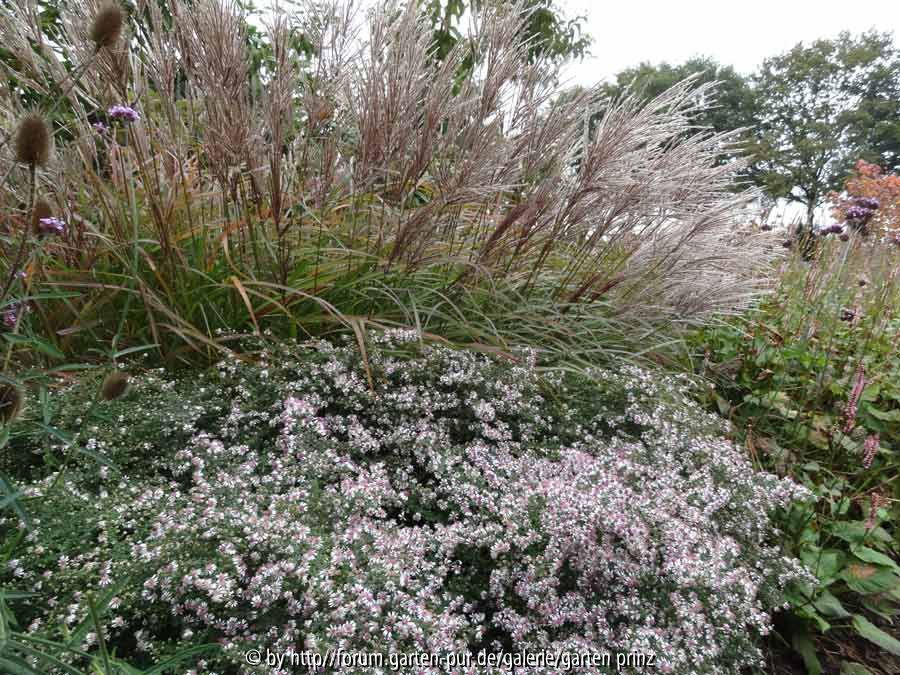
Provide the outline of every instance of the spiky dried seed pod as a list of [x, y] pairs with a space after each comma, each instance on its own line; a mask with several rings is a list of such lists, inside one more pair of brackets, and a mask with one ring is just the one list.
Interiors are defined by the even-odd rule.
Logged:
[[123, 13], [120, 7], [114, 3], [108, 3], [101, 8], [96, 15], [91, 26], [90, 37], [95, 44], [98, 50], [104, 47], [108, 47], [114, 44], [119, 38], [121, 34], [123, 23]]
[[43, 117], [37, 113], [30, 113], [22, 119], [17, 130], [15, 140], [15, 151], [17, 160], [22, 163], [37, 166], [42, 166], [46, 164], [50, 154], [51, 136], [49, 127]]
[[35, 234], [41, 234], [40, 220], [43, 219], [53, 217], [53, 211], [51, 206], [44, 198], [38, 198], [35, 203], [33, 208], [31, 221], [32, 229]]
[[106, 377], [101, 387], [101, 395], [103, 399], [109, 401], [117, 399], [125, 395], [129, 386], [129, 379], [127, 375], [120, 371], [115, 371]]
[[11, 423], [18, 417], [22, 410], [24, 402], [24, 398], [19, 388], [13, 385], [3, 382], [0, 386], [0, 423], [7, 424]]

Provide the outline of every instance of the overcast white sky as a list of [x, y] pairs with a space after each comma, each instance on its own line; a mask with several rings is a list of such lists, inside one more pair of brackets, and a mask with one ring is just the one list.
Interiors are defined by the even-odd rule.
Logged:
[[564, 75], [568, 83], [589, 86], [641, 61], [680, 63], [693, 56], [711, 56], [721, 63], [734, 66], [741, 74], [749, 74], [767, 57], [786, 51], [799, 42], [834, 36], [842, 30], [858, 32], [873, 28], [894, 33], [895, 41], [900, 41], [900, 0], [594, 0], [556, 0], [567, 16], [586, 15], [585, 30], [594, 39], [591, 49], [593, 56], [566, 68]]

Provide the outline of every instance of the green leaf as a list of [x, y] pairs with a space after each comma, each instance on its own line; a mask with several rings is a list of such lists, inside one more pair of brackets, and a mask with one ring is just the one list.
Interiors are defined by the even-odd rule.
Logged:
[[900, 657], [900, 642], [870, 622], [864, 617], [860, 615], [854, 615], [852, 621], [854, 627], [860, 636], [870, 641], [889, 652]]
[[854, 556], [863, 561], [889, 568], [900, 574], [900, 568], [892, 558], [884, 554], [864, 546], [851, 546], [851, 550]]
[[116, 352], [112, 355], [114, 359], [118, 359], [126, 355], [142, 351], [153, 349], [159, 346], [158, 342], [153, 344], [143, 345], [127, 348]]
[[860, 401], [866, 402], [876, 400], [880, 393], [880, 385], [876, 384], [871, 384], [873, 385], [866, 386], [861, 396], [860, 397]]
[[213, 652], [219, 650], [221, 646], [214, 643], [209, 643], [186, 648], [180, 651], [165, 661], [161, 662], [152, 668], [144, 672], [144, 675], [162, 675], [174, 666], [184, 661], [203, 653]]
[[845, 561], [845, 554], [841, 551], [834, 549], [829, 549], [822, 551], [816, 548], [812, 548], [802, 551], [800, 556], [805, 565], [825, 584], [830, 583], [837, 575], [843, 566]]
[[54, 346], [48, 342], [35, 336], [29, 336], [10, 333], [5, 333], [2, 337], [12, 344], [23, 346], [29, 346], [53, 358], [60, 360], [65, 360], [66, 356]]
[[18, 516], [27, 529], [31, 529], [31, 522], [27, 513], [17, 499], [22, 494], [12, 483], [10, 479], [4, 475], [0, 475], [0, 495], [2, 495], [4, 507], [9, 506]]
[[867, 530], [865, 521], [837, 521], [830, 525], [831, 534], [851, 544], [862, 544], [867, 537], [887, 543], [891, 543], [892, 539], [890, 534], [881, 527], [877, 527]]
[[795, 631], [792, 638], [792, 645], [794, 649], [803, 659], [808, 675], [822, 675], [823, 669], [821, 664], [818, 658], [814, 644], [806, 632]]
[[881, 593], [897, 588], [900, 584], [900, 577], [888, 570], [866, 564], [850, 564], [839, 575], [853, 591], [864, 594]]
[[0, 671], [8, 675], [44, 675], [46, 674], [33, 668], [25, 661], [11, 654], [8, 654], [4, 656], [0, 656]]
[[900, 422], [900, 409], [891, 410], [886, 412], [872, 406], [865, 406], [863, 409], [864, 412], [879, 420], [889, 422]]
[[55, 666], [57, 672], [64, 672], [70, 675], [82, 675], [77, 669], [65, 663], [55, 656], [44, 651], [37, 650], [26, 644], [19, 642], [15, 642], [15, 648], [36, 659], [41, 662]]
[[844, 661], [841, 665], [840, 675], [872, 675], [871, 671], [870, 671], [861, 664], [853, 662], [853, 663]]
[[840, 601], [831, 593], [827, 589], [821, 593], [819, 598], [813, 603], [817, 610], [827, 616], [835, 618], [847, 618], [851, 616], [849, 612], [845, 609]]

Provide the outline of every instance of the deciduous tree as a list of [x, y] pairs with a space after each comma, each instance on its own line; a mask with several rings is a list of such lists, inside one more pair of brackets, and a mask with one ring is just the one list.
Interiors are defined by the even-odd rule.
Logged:
[[845, 32], [832, 40], [818, 40], [810, 44], [800, 43], [788, 52], [765, 60], [754, 79], [757, 96], [759, 125], [752, 148], [754, 178], [771, 196], [801, 203], [806, 207], [805, 228], [812, 229], [815, 208], [825, 200], [831, 190], [840, 189], [856, 158], [863, 157], [885, 167], [896, 164], [900, 145], [900, 59], [890, 34], [871, 31], [855, 37]]

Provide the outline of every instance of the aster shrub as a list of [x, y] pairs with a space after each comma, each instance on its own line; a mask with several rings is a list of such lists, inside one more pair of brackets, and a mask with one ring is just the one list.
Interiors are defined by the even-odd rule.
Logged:
[[[761, 660], [756, 644], [791, 585], [810, 581], [804, 568], [781, 554], [769, 516], [809, 493], [793, 482], [754, 470], [741, 451], [723, 438], [722, 422], [690, 401], [691, 381], [630, 367], [577, 375], [543, 373], [529, 351], [516, 352], [513, 361], [421, 344], [417, 333], [398, 330], [368, 335], [364, 360], [356, 342], [315, 342], [291, 347], [260, 344], [252, 359], [226, 360], [208, 372], [182, 377], [154, 370], [133, 376], [130, 392], [85, 411], [86, 389], [99, 383], [80, 383], [50, 397], [54, 420], [73, 437], [44, 446], [25, 433], [12, 438], [8, 453], [49, 452], [64, 456], [75, 447], [92, 450], [99, 462], [78, 459], [61, 471], [17, 476], [34, 523], [3, 572], [5, 583], [37, 595], [14, 602], [15, 614], [31, 636], [55, 640], [74, 634], [71, 645], [94, 653], [100, 644], [140, 667], [191, 645], [217, 643], [220, 648], [199, 657], [198, 672], [261, 672], [244, 663], [243, 650], [343, 650], [385, 654], [515, 650], [653, 654], [661, 673], [737, 673]], [[79, 630], [87, 615], [84, 591], [91, 587], [104, 595], [96, 626]], [[10, 512], [0, 523], [7, 536], [22, 527]], [[386, 672], [357, 666], [340, 672]]]

